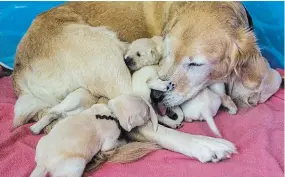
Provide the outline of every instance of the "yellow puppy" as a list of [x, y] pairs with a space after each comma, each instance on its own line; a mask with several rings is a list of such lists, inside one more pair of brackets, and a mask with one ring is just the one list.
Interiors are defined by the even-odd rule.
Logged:
[[[126, 144], [125, 140], [118, 140], [121, 133], [121, 126], [124, 130], [129, 131], [135, 127], [141, 126], [151, 119], [155, 132], [157, 129], [157, 117], [149, 103], [141, 97], [125, 95], [109, 101], [110, 110], [105, 104], [95, 104], [90, 108], [80, 113], [68, 117], [56, 124], [49, 134], [41, 138], [37, 145], [35, 158], [37, 165], [30, 177], [43, 177], [49, 172], [52, 176], [81, 177], [87, 163], [100, 151], [108, 151]], [[143, 151], [145, 152], [136, 153], [132, 159], [138, 158], [149, 151]], [[129, 161], [128, 157], [125, 156], [121, 161]], [[157, 147], [156, 145], [146, 144], [150, 147]], [[79, 131], [73, 131], [80, 129]]]

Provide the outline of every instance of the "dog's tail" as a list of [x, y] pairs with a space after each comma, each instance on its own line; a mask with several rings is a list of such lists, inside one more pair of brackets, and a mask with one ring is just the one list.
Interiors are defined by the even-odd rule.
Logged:
[[123, 163], [127, 163], [135, 161], [141, 158], [155, 150], [161, 149], [162, 148], [158, 145], [154, 143], [146, 142], [132, 142], [118, 148], [110, 151], [104, 152], [99, 152], [91, 161], [86, 167], [86, 171], [95, 170], [99, 169], [104, 162]]
[[42, 166], [37, 165], [36, 167], [31, 174], [30, 177], [41, 177], [46, 176], [46, 175], [48, 171]]

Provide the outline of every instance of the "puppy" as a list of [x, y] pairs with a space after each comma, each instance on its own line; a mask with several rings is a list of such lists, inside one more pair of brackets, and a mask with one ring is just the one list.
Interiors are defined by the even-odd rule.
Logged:
[[[213, 119], [214, 116], [216, 115], [219, 108], [222, 102], [221, 97], [210, 89], [209, 88], [205, 88], [196, 96], [192, 99], [188, 101], [187, 101], [181, 105], [182, 110], [185, 116], [185, 121], [190, 122], [194, 120], [206, 120], [210, 128], [214, 133], [217, 136], [221, 137], [221, 134], [216, 125]], [[220, 87], [220, 90], [225, 90], [224, 88], [224, 84], [222, 83], [217, 83], [212, 85], [216, 87]]]
[[[237, 78], [233, 78], [229, 83], [227, 89], [228, 87], [228, 92], [232, 97], [235, 103], [240, 107], [252, 107], [257, 105], [263, 103], [271, 97], [272, 93], [274, 93], [278, 91], [282, 82], [282, 79], [279, 73], [275, 70], [271, 68], [263, 74], [267, 76], [262, 80], [260, 88], [256, 90], [254, 90], [247, 88], [243, 85], [241, 80]], [[268, 62], [267, 65], [269, 66]]]
[[[121, 126], [124, 130], [128, 131], [137, 126], [141, 126], [147, 122], [148, 122], [149, 118], [152, 120], [154, 129], [157, 130], [157, 118], [152, 108], [147, 101], [138, 97], [125, 95], [109, 102], [110, 107], [118, 117], [114, 117], [110, 109], [104, 104], [96, 104], [81, 113], [70, 116], [56, 124], [49, 134], [41, 138], [37, 145], [35, 158], [37, 165], [30, 177], [44, 177], [48, 172], [53, 176], [81, 177], [86, 165], [99, 151], [107, 151], [121, 146], [127, 143], [123, 140], [118, 140], [121, 133]], [[141, 109], [125, 109], [130, 107], [131, 104], [137, 106]], [[83, 127], [78, 131], [73, 131], [79, 127]]]
[[[133, 92], [144, 97], [147, 101], [152, 102], [150, 97], [151, 93], [151, 89], [163, 91], [167, 91], [167, 86], [169, 82], [160, 80], [157, 72], [159, 68], [158, 64], [162, 58], [162, 52], [163, 38], [160, 36], [155, 36], [151, 38], [143, 38], [136, 40], [130, 44], [124, 58], [125, 58], [125, 62], [129, 69], [133, 71], [132, 78], [132, 86]], [[169, 127], [174, 128], [179, 128], [182, 126], [182, 122], [184, 117], [183, 113], [179, 106], [177, 106], [173, 109], [168, 109], [168, 112], [167, 116], [162, 116], [158, 115], [159, 122]]]
[[31, 132], [34, 134], [39, 134], [43, 128], [44, 128], [48, 125], [53, 121], [57, 119], [64, 118], [81, 112], [86, 109], [90, 108], [91, 106], [95, 104], [98, 99], [92, 95], [89, 91], [83, 88], [80, 88], [71, 93], [59, 104], [50, 109], [45, 116], [40, 119], [40, 120], [30, 127]]

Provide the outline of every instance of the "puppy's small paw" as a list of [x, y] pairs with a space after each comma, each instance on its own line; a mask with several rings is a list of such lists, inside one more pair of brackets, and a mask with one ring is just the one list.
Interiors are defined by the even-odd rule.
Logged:
[[193, 122], [193, 119], [190, 117], [186, 117], [183, 119], [187, 122]]
[[35, 127], [34, 125], [30, 127], [30, 130], [32, 134], [37, 135], [39, 134], [41, 130], [38, 130], [37, 127]]
[[232, 115], [236, 115], [237, 113], [237, 109], [230, 109], [229, 111], [228, 109], [228, 113]]

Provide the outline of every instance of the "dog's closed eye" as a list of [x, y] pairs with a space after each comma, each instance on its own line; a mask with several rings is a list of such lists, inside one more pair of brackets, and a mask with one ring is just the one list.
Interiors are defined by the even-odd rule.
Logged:
[[193, 63], [189, 63], [188, 66], [189, 67], [198, 66], [202, 66], [203, 64], [194, 63], [193, 61]]
[[138, 52], [136, 53], [139, 58], [141, 56], [140, 52]]
[[198, 67], [204, 65], [204, 64], [192, 62], [191, 63], [187, 63], [184, 65], [186, 69], [190, 69], [196, 67]]

